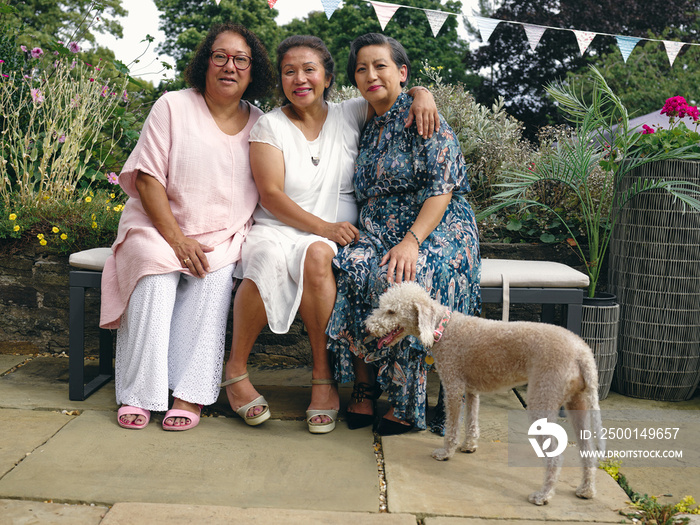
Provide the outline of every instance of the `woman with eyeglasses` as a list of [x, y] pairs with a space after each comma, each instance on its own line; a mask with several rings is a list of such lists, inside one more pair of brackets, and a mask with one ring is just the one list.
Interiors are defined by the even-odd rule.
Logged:
[[[324, 43], [314, 36], [292, 36], [283, 41], [277, 49], [277, 74], [285, 105], [262, 117], [250, 133], [251, 169], [260, 194], [260, 204], [254, 214], [255, 223], [243, 246], [242, 263], [236, 268], [235, 276], [242, 279], [234, 300], [232, 355], [226, 366], [225, 386], [231, 407], [249, 425], [257, 425], [270, 418], [270, 409], [248, 378], [247, 361], [257, 337], [266, 324], [276, 333], [286, 333], [299, 311], [309, 336], [313, 362], [310, 404], [305, 415], [310, 433], [327, 433], [335, 429], [339, 399], [329, 360], [325, 330], [335, 301], [336, 289], [331, 263], [339, 245], [344, 246], [358, 239], [357, 208], [353, 194], [352, 175], [361, 129], [374, 112], [361, 97], [338, 104], [326, 100], [334, 79], [334, 62]], [[423, 88], [415, 88], [416, 97], [425, 97], [414, 119], [426, 132], [436, 124], [437, 112], [432, 96]]]
[[220, 392], [227, 322], [233, 286], [233, 270], [240, 260], [242, 242], [250, 229], [258, 195], [249, 164], [249, 133], [262, 112], [248, 101], [264, 97], [273, 85], [274, 75], [265, 48], [253, 33], [236, 23], [215, 24], [199, 46], [184, 75], [190, 88], [165, 94], [154, 105], [142, 129], [140, 139], [121, 172], [119, 182], [129, 198], [122, 215], [116, 240], [103, 272], [101, 327], [117, 329], [115, 381], [119, 425], [128, 429], [142, 429], [148, 424], [151, 411], [167, 411], [170, 391], [174, 399], [172, 409], [165, 413], [162, 425], [165, 430], [186, 430], [198, 425], [202, 406], [214, 403]]

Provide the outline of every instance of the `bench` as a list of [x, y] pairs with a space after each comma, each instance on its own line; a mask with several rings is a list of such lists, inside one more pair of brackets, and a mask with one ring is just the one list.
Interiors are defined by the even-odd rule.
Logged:
[[[589, 284], [588, 276], [561, 263], [542, 261], [530, 261], [495, 259], [482, 259], [481, 291], [483, 303], [503, 303], [503, 319], [508, 320], [510, 304], [542, 304], [542, 322], [554, 322], [554, 305], [564, 305], [567, 311], [566, 328], [580, 335], [582, 306], [584, 290]], [[113, 378], [113, 347], [111, 331], [101, 329], [99, 345], [99, 370], [96, 378], [85, 384], [84, 357], [85, 289], [100, 288], [102, 271], [107, 258], [111, 253], [111, 248], [98, 248], [71, 254], [69, 263], [73, 268], [70, 272], [69, 371], [69, 400], [83, 400]]]

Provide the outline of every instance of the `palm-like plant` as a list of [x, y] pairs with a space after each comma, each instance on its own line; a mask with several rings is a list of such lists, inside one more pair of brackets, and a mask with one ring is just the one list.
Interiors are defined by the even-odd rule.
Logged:
[[[555, 215], [565, 226], [586, 266], [590, 281], [588, 296], [594, 298], [603, 262], [613, 230], [623, 206], [638, 194], [653, 190], [665, 190], [686, 205], [700, 212], [700, 186], [684, 181], [639, 179], [627, 189], [622, 189], [621, 184], [624, 175], [637, 167], [651, 162], [670, 159], [699, 159], [700, 155], [687, 150], [693, 146], [688, 146], [648, 154], [639, 140], [642, 136], [636, 128], [630, 128], [627, 109], [611, 89], [599, 71], [591, 65], [592, 91], [587, 101], [583, 95], [583, 90], [564, 82], [556, 82], [546, 86], [546, 91], [557, 103], [574, 127], [571, 135], [553, 145], [534, 166], [507, 171], [504, 182], [498, 185], [503, 190], [494, 196], [495, 204], [478, 214], [480, 220], [503, 208], [516, 205], [526, 208], [540, 207]], [[587, 239], [587, 255], [578, 240], [576, 230], [560, 210], [538, 199], [536, 189], [545, 183], [564, 185], [569, 189], [581, 215], [581, 227]]]

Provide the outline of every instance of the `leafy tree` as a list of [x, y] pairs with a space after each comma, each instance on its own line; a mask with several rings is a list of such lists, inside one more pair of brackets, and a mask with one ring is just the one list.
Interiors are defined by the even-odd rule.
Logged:
[[[296, 34], [310, 34], [320, 37], [325, 43], [336, 60], [337, 80], [339, 84], [350, 85], [349, 81], [346, 77], [345, 68], [350, 42], [356, 37], [369, 32], [382, 32], [402, 43], [412, 61], [412, 68], [414, 80], [418, 78], [421, 67], [421, 60], [426, 59], [432, 67], [440, 67], [444, 81], [453, 83], [458, 82], [471, 86], [480, 81], [477, 77], [466, 70], [463, 62], [469, 48], [468, 43], [458, 37], [457, 25], [460, 21], [459, 17], [448, 16], [437, 37], [434, 37], [425, 13], [418, 9], [399, 8], [383, 32], [372, 5], [362, 0], [345, 0], [343, 7], [335, 11], [329, 21], [323, 12], [313, 12], [304, 20], [295, 19], [283, 27], [284, 36]], [[455, 13], [461, 13], [463, 3], [459, 0], [449, 0], [443, 4], [438, 0], [404, 0], [403, 5]]]
[[[478, 101], [489, 104], [499, 96], [505, 97], [510, 113], [525, 123], [527, 136], [534, 139], [539, 127], [556, 122], [559, 117], [552, 101], [545, 96], [544, 87], [553, 81], [565, 78], [568, 72], [578, 71], [590, 61], [597, 62], [604, 53], [624, 64], [613, 37], [599, 36], [595, 38], [585, 56], [581, 58], [574, 34], [569, 31], [546, 30], [535, 52], [531, 51], [523, 28], [518, 24], [501, 23], [495, 30], [488, 44], [473, 51], [466, 63], [475, 70], [486, 72], [483, 84], [475, 93]], [[697, 39], [696, 22], [700, 3], [696, 0], [670, 0], [666, 2], [640, 2], [634, 0], [534, 0], [527, 2], [516, 0], [505, 0], [499, 9], [484, 14], [493, 18], [546, 26], [642, 37], [646, 37], [649, 31], [659, 34], [666, 30], [669, 38], [674, 38], [685, 30], [691, 38]]]
[[124, 16], [128, 13], [121, 5], [121, 0], [63, 0], [59, 2], [52, 0], [24, 0], [20, 2], [12, 2], [11, 9], [3, 9], [2, 13], [9, 26], [22, 32], [18, 42], [27, 46], [47, 47], [57, 39], [67, 43], [71, 41], [95, 43], [95, 33], [111, 34], [119, 37], [123, 37], [123, 28], [115, 17]]
[[190, 0], [154, 0], [155, 5], [161, 12], [159, 28], [165, 33], [165, 40], [157, 49], [175, 59], [177, 71], [183, 72], [196, 47], [203, 39], [213, 24], [228, 21], [240, 23], [255, 33], [272, 53], [280, 40], [281, 32], [275, 21], [278, 11], [269, 8], [266, 2], [259, 0], [223, 0], [217, 5], [214, 1]]

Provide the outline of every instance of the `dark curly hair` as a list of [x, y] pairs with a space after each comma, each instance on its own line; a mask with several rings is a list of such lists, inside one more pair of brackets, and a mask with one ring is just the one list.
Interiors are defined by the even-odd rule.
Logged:
[[357, 87], [355, 79], [355, 71], [357, 63], [357, 56], [359, 52], [363, 47], [376, 45], [379, 46], [387, 46], [390, 50], [392, 59], [398, 68], [404, 65], [407, 67], [407, 76], [405, 81], [401, 83], [402, 87], [406, 86], [410, 77], [411, 69], [410, 61], [405, 49], [397, 40], [378, 33], [368, 33], [353, 40], [350, 45], [350, 51], [348, 60], [346, 73], [353, 86]]
[[290, 102], [285, 95], [282, 88], [281, 64], [283, 59], [287, 52], [294, 48], [301, 47], [305, 47], [317, 52], [321, 59], [322, 64], [325, 70], [326, 79], [330, 78], [330, 82], [328, 87], [324, 89], [324, 100], [326, 100], [334, 83], [335, 77], [335, 64], [330, 52], [324, 43], [320, 38], [309, 35], [295, 35], [287, 38], [280, 43], [277, 49], [277, 64], [278, 88], [283, 99], [283, 104], [289, 104]]
[[251, 49], [252, 60], [251, 69], [251, 82], [241, 98], [252, 101], [266, 97], [271, 93], [274, 83], [274, 72], [266, 49], [259, 39], [253, 32], [241, 25], [231, 22], [224, 22], [212, 26], [204, 39], [198, 46], [193, 57], [185, 70], [184, 75], [186, 83], [200, 93], [204, 94], [206, 86], [206, 76], [213, 44], [216, 39], [221, 33], [230, 32], [240, 35]]

